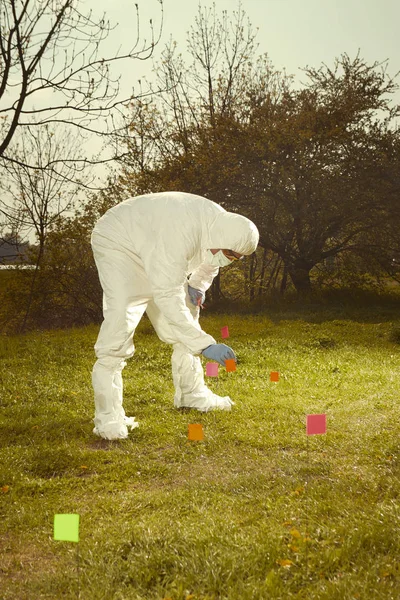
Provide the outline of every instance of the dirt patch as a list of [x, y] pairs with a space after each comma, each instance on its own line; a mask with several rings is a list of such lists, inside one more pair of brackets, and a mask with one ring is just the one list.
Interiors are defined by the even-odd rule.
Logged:
[[92, 450], [112, 450], [118, 447], [121, 441], [122, 440], [114, 440], [99, 439], [91, 441], [87, 444], [87, 448], [88, 448]]
[[0, 552], [1, 558], [0, 575], [0, 588], [2, 592], [2, 598], [20, 600], [27, 600], [31, 598], [29, 590], [33, 580], [40, 579], [44, 575], [55, 574], [59, 566], [60, 558], [47, 549], [26, 539], [19, 539], [7, 532], [0, 540]]

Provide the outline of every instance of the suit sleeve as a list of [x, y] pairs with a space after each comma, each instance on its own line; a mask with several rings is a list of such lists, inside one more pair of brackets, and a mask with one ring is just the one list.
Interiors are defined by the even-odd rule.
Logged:
[[189, 285], [194, 288], [200, 291], [205, 292], [209, 289], [212, 283], [214, 278], [218, 275], [219, 268], [205, 263], [202, 263], [191, 275], [189, 279]]

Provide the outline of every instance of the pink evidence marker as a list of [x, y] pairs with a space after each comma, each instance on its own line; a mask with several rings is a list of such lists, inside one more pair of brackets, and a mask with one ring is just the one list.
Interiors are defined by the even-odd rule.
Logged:
[[228, 326], [225, 326], [221, 328], [221, 337], [224, 338], [224, 339], [229, 337], [229, 330]]
[[306, 430], [307, 435], [321, 434], [325, 434], [327, 429], [326, 414], [310, 414], [312, 415], [307, 415], [307, 419]]
[[206, 363], [206, 376], [213, 377], [218, 377], [218, 363]]
[[280, 377], [279, 372], [273, 371], [271, 371], [270, 376], [270, 381], [273, 382], [278, 382]]

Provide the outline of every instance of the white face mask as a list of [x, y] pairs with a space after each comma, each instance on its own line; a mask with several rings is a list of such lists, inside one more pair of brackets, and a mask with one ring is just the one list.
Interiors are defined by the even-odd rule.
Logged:
[[217, 253], [213, 254], [211, 250], [207, 250], [206, 253], [206, 262], [211, 265], [218, 267], [223, 267], [228, 265], [232, 263], [233, 261], [226, 257], [224, 253], [220, 249]]

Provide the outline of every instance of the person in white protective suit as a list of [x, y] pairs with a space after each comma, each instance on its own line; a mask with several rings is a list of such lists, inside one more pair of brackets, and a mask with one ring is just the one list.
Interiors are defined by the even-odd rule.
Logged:
[[200, 306], [219, 268], [255, 251], [259, 237], [257, 227], [246, 217], [226, 211], [217, 204], [201, 196], [179, 192], [162, 192], [130, 198], [107, 211], [96, 223], [90, 239], [103, 293], [103, 309], [104, 319], [94, 348], [97, 359], [92, 372], [95, 406], [94, 433], [106, 439], [122, 439], [128, 436], [128, 426], [132, 429], [138, 425], [134, 417], [126, 417], [123, 405], [123, 391], [122, 372], [127, 360], [134, 354], [133, 334], [145, 310], [160, 340], [173, 345], [172, 360], [172, 373], [175, 390], [174, 405], [205, 411], [216, 409], [230, 410], [233, 403], [229, 397], [221, 397], [213, 393], [205, 384], [200, 354], [225, 366], [225, 359], [236, 358], [233, 350], [224, 344], [217, 344], [215, 339], [203, 331], [199, 324]]

